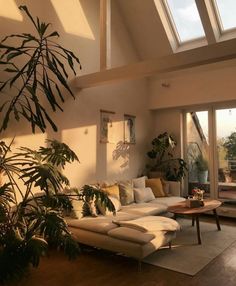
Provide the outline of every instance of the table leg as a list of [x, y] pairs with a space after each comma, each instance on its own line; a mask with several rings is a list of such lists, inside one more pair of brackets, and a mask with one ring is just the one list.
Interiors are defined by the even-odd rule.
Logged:
[[220, 232], [221, 229], [219, 219], [216, 209], [214, 209], [213, 212], [215, 217], [217, 228]]
[[195, 216], [196, 222], [197, 234], [198, 240], [198, 244], [201, 244], [201, 236], [200, 229], [199, 220], [199, 216], [197, 215]]
[[195, 219], [193, 215], [192, 217], [192, 225], [193, 227], [195, 223]]

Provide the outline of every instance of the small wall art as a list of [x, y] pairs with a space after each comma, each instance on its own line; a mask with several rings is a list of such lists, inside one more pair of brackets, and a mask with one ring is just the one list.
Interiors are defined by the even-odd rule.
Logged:
[[100, 142], [103, 143], [112, 143], [113, 131], [112, 129], [113, 125], [113, 117], [115, 113], [116, 112], [104, 110], [100, 110]]
[[136, 117], [132, 115], [124, 114], [124, 143], [127, 144], [134, 144], [136, 143], [135, 126], [135, 121]]

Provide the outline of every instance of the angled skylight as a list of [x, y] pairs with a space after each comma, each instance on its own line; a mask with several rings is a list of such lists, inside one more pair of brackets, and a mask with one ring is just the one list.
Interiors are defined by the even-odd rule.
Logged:
[[[173, 29], [180, 44], [186, 42], [198, 39], [204, 37], [205, 35], [199, 14], [196, 5], [195, 0], [163, 0], [164, 5], [165, 4], [167, 12], [169, 16]], [[224, 0], [219, 2], [229, 1], [228, 0]], [[236, 4], [236, 0], [235, 1]]]
[[222, 32], [236, 28], [236, 0], [215, 0], [216, 15], [217, 15]]

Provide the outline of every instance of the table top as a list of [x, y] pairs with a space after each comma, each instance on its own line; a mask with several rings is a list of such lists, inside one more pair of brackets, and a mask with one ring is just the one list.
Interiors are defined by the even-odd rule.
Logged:
[[213, 210], [217, 208], [222, 204], [221, 201], [210, 199], [205, 199], [204, 202], [204, 206], [196, 208], [187, 207], [185, 201], [179, 203], [168, 208], [168, 211], [177, 214], [198, 214]]

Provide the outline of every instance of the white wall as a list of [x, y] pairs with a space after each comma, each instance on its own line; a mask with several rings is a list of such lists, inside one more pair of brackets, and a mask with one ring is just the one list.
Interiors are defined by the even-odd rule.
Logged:
[[[236, 70], [236, 63], [232, 66], [207, 70], [187, 70], [183, 72], [179, 72], [176, 76], [167, 77], [162, 79], [153, 77], [149, 80], [150, 96], [149, 105], [150, 109], [158, 109], [174, 107], [181, 107], [205, 104], [219, 103], [222, 102], [236, 100], [236, 92], [235, 94], [236, 86], [235, 76]], [[168, 83], [170, 87], [163, 87], [161, 83]]]
[[[59, 132], [55, 133], [49, 129], [46, 134], [42, 134], [38, 131], [35, 135], [31, 135], [30, 128], [22, 121], [18, 124], [14, 122], [1, 137], [10, 138], [16, 134], [15, 147], [22, 145], [34, 148], [43, 144], [45, 138], [53, 138], [64, 141], [77, 153], [81, 164], [73, 164], [64, 171], [71, 181], [71, 186], [79, 186], [85, 183], [103, 179], [122, 178], [127, 178], [136, 176], [142, 172], [145, 165], [147, 147], [150, 141], [151, 119], [147, 106], [147, 87], [145, 79], [78, 91], [75, 91], [76, 101], [68, 96], [65, 104], [63, 113], [59, 112], [52, 115], [59, 128]], [[98, 71], [99, 67], [99, 0], [65, 0], [22, 1], [18, 0], [17, 4], [27, 4], [33, 14], [38, 16], [46, 21], [53, 23], [53, 28], [61, 34], [60, 43], [73, 51], [79, 56], [83, 67], [82, 74]], [[123, 21], [117, 9], [112, 20], [113, 25], [112, 34], [112, 61], [113, 65], [124, 64], [135, 60], [137, 56], [124, 25], [118, 21]], [[114, 111], [114, 139], [112, 143], [105, 144], [99, 143], [100, 109]], [[124, 112], [136, 116], [136, 135], [137, 143], [133, 145], [122, 145], [123, 135], [123, 118]], [[0, 29], [1, 35], [23, 31], [27, 33], [29, 25], [24, 21], [13, 20], [0, 16]]]

